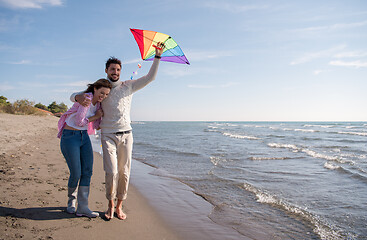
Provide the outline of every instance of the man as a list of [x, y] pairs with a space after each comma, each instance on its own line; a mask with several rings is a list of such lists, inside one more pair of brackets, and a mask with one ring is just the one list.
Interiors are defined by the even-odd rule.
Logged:
[[[106, 197], [108, 200], [108, 209], [105, 213], [105, 217], [109, 220], [114, 217], [115, 205], [114, 201], [117, 196], [116, 214], [118, 218], [122, 220], [126, 219], [126, 215], [122, 210], [122, 201], [126, 200], [130, 175], [133, 141], [132, 128], [130, 124], [130, 114], [131, 102], [133, 93], [139, 90], [155, 79], [157, 73], [160, 60], [164, 47], [164, 43], [159, 43], [156, 52], [155, 58], [151, 67], [147, 75], [135, 80], [119, 81], [121, 69], [121, 61], [115, 58], [110, 58], [106, 63], [106, 67], [105, 71], [109, 80], [112, 84], [112, 88], [109, 95], [102, 103], [102, 107], [104, 114], [101, 124], [101, 137], [105, 175], [106, 189]], [[90, 104], [84, 93], [75, 93], [71, 95], [71, 101], [76, 101], [84, 105]]]

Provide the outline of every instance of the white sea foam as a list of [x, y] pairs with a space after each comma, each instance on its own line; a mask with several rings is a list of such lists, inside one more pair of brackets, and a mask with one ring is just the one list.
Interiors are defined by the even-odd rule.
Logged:
[[367, 136], [367, 132], [338, 132], [338, 134], [345, 134], [354, 135], [363, 136]]
[[321, 239], [332, 239], [339, 240], [343, 239], [338, 232], [334, 230], [327, 224], [322, 221], [319, 216], [316, 216], [306, 210], [285, 201], [271, 194], [261, 190], [247, 183], [244, 183], [243, 186], [244, 189], [255, 194], [257, 201], [261, 203], [268, 204], [279, 207], [287, 212], [294, 214], [304, 219], [309, 222], [314, 226], [313, 231], [320, 236]]
[[231, 123], [227, 123], [226, 126], [233, 127], [237, 127], [239, 125]]
[[340, 166], [336, 165], [333, 164], [329, 162], [325, 162], [324, 167], [324, 168], [332, 170], [340, 169]]
[[261, 139], [253, 136], [250, 136], [235, 134], [224, 132], [223, 135], [226, 136], [233, 138], [244, 139], [254, 140], [258, 140]]
[[293, 131], [306, 132], [318, 132], [318, 131], [311, 129], [296, 129]]
[[143, 125], [147, 123], [139, 121], [138, 121], [134, 121], [130, 124], [139, 124]]
[[295, 150], [299, 151], [301, 149], [296, 146], [297, 145], [289, 144], [285, 144], [273, 143], [269, 143], [268, 146], [274, 148], [286, 148]]
[[213, 165], [217, 166], [219, 163], [223, 162], [227, 162], [227, 160], [223, 158], [219, 157], [212, 156], [211, 155], [210, 160], [213, 164]]
[[295, 129], [287, 128], [283, 128], [284, 131], [289, 131], [304, 132], [313, 132], [311, 133], [315, 132], [319, 132], [318, 130], [310, 129]]
[[294, 152], [303, 152], [310, 156], [315, 158], [319, 158], [329, 160], [337, 161], [343, 163], [341, 159], [339, 157], [335, 156], [331, 156], [315, 152], [315, 151], [305, 148], [295, 146], [297, 145], [289, 144], [270, 143], [269, 142], [268, 146], [274, 148], [284, 148], [292, 150]]
[[285, 160], [290, 158], [284, 157], [251, 157], [248, 159], [256, 161], [267, 160]]
[[341, 149], [337, 148], [334, 148], [331, 150], [332, 152], [341, 153]]
[[331, 128], [335, 126], [331, 125], [319, 125], [305, 124], [304, 127], [316, 127], [327, 128]]
[[302, 153], [303, 152], [307, 154], [312, 157], [316, 158], [320, 158], [328, 160], [335, 160], [333, 161], [339, 160], [339, 158], [335, 156], [329, 156], [324, 154], [318, 153], [314, 151], [307, 149], [302, 149]]

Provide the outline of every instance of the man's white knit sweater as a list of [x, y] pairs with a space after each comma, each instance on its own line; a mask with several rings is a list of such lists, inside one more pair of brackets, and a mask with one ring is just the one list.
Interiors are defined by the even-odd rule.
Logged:
[[[135, 80], [121, 81], [114, 82], [110, 81], [113, 86], [108, 96], [102, 103], [102, 107], [104, 114], [100, 127], [101, 127], [102, 133], [114, 133], [118, 132], [131, 130], [132, 128], [130, 124], [131, 123], [130, 114], [132, 97], [133, 93], [141, 89], [154, 80], [157, 74], [159, 64], [160, 60], [155, 58], [151, 67], [147, 75]], [[75, 102], [75, 96], [82, 92], [78, 92], [71, 95], [70, 100]]]

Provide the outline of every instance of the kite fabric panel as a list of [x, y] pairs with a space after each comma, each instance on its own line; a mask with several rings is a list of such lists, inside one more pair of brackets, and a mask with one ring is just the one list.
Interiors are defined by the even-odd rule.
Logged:
[[130, 29], [139, 47], [142, 59], [148, 61], [153, 61], [155, 54], [155, 46], [160, 42], [165, 44], [164, 50], [161, 56], [161, 61], [164, 61], [185, 64], [190, 64], [180, 47], [178, 45], [169, 35], [153, 31], [134, 29]]

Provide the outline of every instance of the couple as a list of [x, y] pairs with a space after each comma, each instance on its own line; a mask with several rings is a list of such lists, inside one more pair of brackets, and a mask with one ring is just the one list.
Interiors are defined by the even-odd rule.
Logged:
[[[70, 99], [75, 102], [73, 106], [61, 116], [58, 125], [61, 150], [66, 160], [70, 173], [68, 184], [68, 196], [67, 213], [74, 213], [78, 216], [97, 217], [99, 214], [90, 210], [88, 206], [88, 199], [93, 166], [93, 153], [90, 140], [88, 134], [92, 134], [97, 129], [101, 128], [101, 138], [103, 154], [103, 162], [105, 173], [106, 195], [108, 202], [108, 209], [105, 213], [105, 217], [108, 221], [113, 218], [116, 210], [116, 217], [122, 220], [126, 219], [126, 215], [122, 210], [122, 202], [126, 199], [127, 195], [130, 173], [133, 143], [132, 128], [130, 124], [130, 113], [132, 94], [142, 88], [155, 79], [157, 73], [160, 60], [164, 47], [163, 43], [157, 43], [155, 59], [147, 75], [135, 80], [119, 81], [121, 66], [121, 61], [115, 58], [107, 59], [105, 71], [108, 79], [101, 79], [92, 84], [89, 84], [86, 91], [72, 94]], [[117, 196], [117, 203], [115, 209], [115, 200]], [[79, 203], [76, 210], [76, 202]]]

